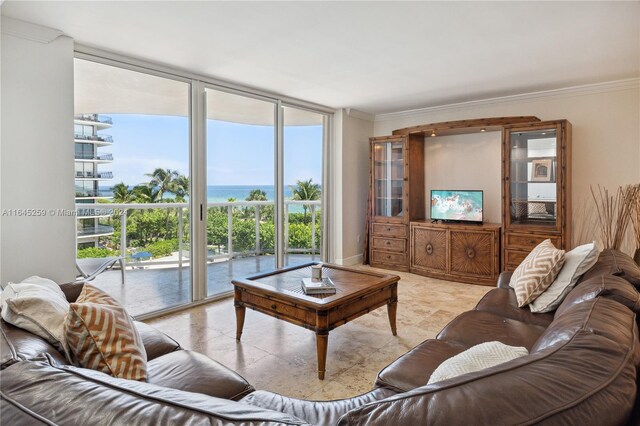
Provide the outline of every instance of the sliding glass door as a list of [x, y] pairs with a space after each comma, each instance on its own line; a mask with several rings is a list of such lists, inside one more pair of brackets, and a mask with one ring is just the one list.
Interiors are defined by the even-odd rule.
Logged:
[[233, 290], [230, 281], [233, 276], [240, 277], [275, 268], [275, 234], [276, 225], [274, 211], [275, 200], [274, 173], [275, 120], [276, 106], [274, 102], [210, 88], [206, 88], [206, 140], [207, 266], [207, 296], [214, 296]]

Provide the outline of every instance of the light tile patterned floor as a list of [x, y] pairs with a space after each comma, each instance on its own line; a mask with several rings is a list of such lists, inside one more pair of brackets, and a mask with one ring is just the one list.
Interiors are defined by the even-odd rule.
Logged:
[[330, 332], [325, 381], [318, 380], [316, 372], [316, 346], [314, 333], [305, 329], [248, 309], [241, 343], [235, 341], [235, 313], [232, 299], [227, 299], [148, 321], [152, 325], [173, 337], [185, 347], [204, 353], [241, 374], [258, 389], [266, 389], [293, 397], [321, 400], [349, 397], [370, 390], [378, 371], [420, 342], [433, 337], [451, 320], [459, 314], [472, 308], [491, 287], [464, 284], [432, 279], [408, 273], [396, 273], [402, 277], [399, 286], [399, 301], [397, 317], [398, 336], [392, 336], [385, 307], [380, 308]]

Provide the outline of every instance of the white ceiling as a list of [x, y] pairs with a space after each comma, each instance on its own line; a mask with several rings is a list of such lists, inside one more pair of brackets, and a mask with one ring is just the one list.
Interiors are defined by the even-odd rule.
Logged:
[[213, 77], [336, 108], [349, 107], [372, 113], [381, 113], [628, 78], [640, 77], [640, 2], [231, 2], [52, 2], [6, 1], [1, 5], [3, 15], [61, 30], [80, 43], [209, 75]]

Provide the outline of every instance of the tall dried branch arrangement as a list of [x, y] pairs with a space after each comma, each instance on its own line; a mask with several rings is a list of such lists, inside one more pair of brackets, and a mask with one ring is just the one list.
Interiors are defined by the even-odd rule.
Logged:
[[637, 191], [637, 186], [633, 185], [628, 185], [623, 187], [619, 187], [615, 194], [611, 195], [607, 189], [598, 185], [597, 191], [591, 186], [591, 192], [595, 203], [597, 215], [597, 225], [600, 229], [601, 238], [605, 249], [621, 249], [631, 218], [631, 213], [634, 208]]
[[640, 250], [640, 184], [634, 185], [635, 189], [635, 196], [630, 214], [634, 237], [635, 250]]

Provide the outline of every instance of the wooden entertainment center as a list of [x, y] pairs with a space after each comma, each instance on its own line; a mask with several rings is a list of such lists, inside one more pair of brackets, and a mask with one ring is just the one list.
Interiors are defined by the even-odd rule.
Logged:
[[[370, 199], [367, 223], [367, 239], [365, 243], [365, 261], [376, 267], [411, 272], [436, 278], [478, 284], [495, 285], [498, 274], [505, 270], [513, 270], [538, 243], [548, 238], [558, 247], [566, 250], [570, 249], [571, 187], [571, 124], [566, 120], [543, 121], [533, 116], [490, 118], [434, 123], [395, 130], [391, 136], [370, 138]], [[431, 137], [477, 133], [502, 131], [501, 211], [501, 223], [464, 224], [460, 223], [433, 223], [427, 216], [428, 197], [425, 193], [425, 146]]]

